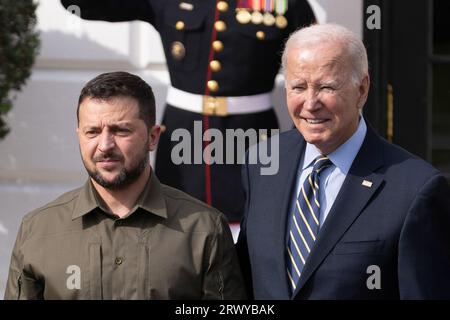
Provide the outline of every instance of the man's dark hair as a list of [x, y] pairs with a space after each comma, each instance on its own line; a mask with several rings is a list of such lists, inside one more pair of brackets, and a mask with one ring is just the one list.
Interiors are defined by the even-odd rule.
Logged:
[[77, 113], [77, 120], [79, 123], [79, 109], [82, 102], [87, 98], [106, 100], [112, 99], [118, 97], [130, 97], [137, 100], [139, 108], [139, 116], [146, 124], [149, 130], [155, 123], [155, 98], [151, 87], [143, 80], [138, 76], [125, 72], [119, 71], [100, 74], [85, 85], [81, 91], [78, 102]]

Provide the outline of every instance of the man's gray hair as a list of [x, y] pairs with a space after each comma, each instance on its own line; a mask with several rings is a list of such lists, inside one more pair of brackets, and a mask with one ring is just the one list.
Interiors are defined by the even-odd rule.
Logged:
[[368, 74], [368, 62], [367, 53], [364, 45], [360, 39], [353, 32], [342, 26], [335, 24], [316, 24], [298, 30], [291, 34], [285, 45], [282, 57], [282, 68], [284, 73], [286, 67], [288, 50], [295, 49], [305, 48], [310, 45], [314, 45], [324, 43], [336, 42], [342, 44], [346, 50], [353, 69], [352, 76], [352, 81], [354, 85], [358, 85], [364, 76], [364, 75]]

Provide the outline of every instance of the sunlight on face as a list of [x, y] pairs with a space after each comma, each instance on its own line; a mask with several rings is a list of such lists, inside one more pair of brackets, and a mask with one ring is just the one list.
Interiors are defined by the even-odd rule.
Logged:
[[81, 156], [85, 167], [92, 179], [105, 188], [118, 189], [135, 181], [149, 164], [149, 151], [155, 148], [154, 140], [143, 120], [139, 118], [139, 110], [138, 103], [134, 98], [117, 97], [107, 101], [87, 98], [81, 103], [79, 111], [79, 125], [77, 130], [79, 139]]
[[366, 100], [369, 84], [369, 79], [367, 75], [362, 79], [360, 84], [355, 86], [352, 82], [352, 70], [350, 61], [341, 44], [337, 43], [323, 43], [303, 48], [297, 48], [289, 49], [286, 66], [286, 88], [288, 109], [296, 127], [308, 143], [314, 144], [324, 154], [329, 154], [350, 138], [357, 129], [360, 111]]

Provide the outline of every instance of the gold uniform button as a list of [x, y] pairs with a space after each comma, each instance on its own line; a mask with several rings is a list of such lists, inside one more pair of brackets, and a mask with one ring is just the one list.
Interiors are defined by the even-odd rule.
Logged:
[[217, 72], [221, 70], [221, 64], [220, 62], [216, 60], [212, 60], [210, 63], [210, 67], [213, 72]]
[[265, 33], [263, 31], [259, 31], [256, 33], [256, 37], [260, 40], [264, 40], [265, 38]]
[[216, 21], [214, 25], [216, 30], [220, 32], [222, 32], [226, 30], [226, 25], [224, 21], [218, 20], [220, 21]]
[[223, 1], [219, 1], [217, 4], [217, 8], [220, 12], [224, 12], [228, 10], [228, 6], [229, 7], [227, 2]]
[[223, 42], [218, 40], [215, 40], [212, 45], [215, 52], [219, 52], [222, 51], [224, 46], [223, 47]]
[[215, 92], [218, 91], [219, 87], [218, 83], [216, 82], [218, 81], [213, 80], [209, 80], [207, 84], [208, 88], [211, 92]]
[[177, 41], [176, 41], [172, 43], [171, 47], [171, 51], [172, 57], [176, 60], [181, 60], [184, 58], [186, 51], [185, 47], [184, 46], [181, 42]]
[[160, 125], [160, 132], [163, 133], [167, 130], [167, 129], [165, 125]]
[[123, 261], [123, 258], [121, 257], [116, 257], [115, 260], [115, 264], [117, 265], [121, 265]]
[[178, 21], [175, 26], [177, 30], [183, 30], [185, 26], [185, 23], [182, 21]]
[[260, 134], [260, 139], [263, 141], [267, 140], [268, 137], [267, 134], [263, 133]]

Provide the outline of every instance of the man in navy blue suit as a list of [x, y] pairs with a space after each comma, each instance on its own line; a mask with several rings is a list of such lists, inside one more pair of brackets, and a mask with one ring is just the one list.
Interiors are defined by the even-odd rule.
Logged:
[[366, 101], [370, 84], [366, 51], [363, 44], [352, 32], [340, 25], [313, 25], [300, 30], [289, 37], [282, 59], [285, 75], [288, 110], [296, 128], [271, 139], [279, 139], [279, 172], [274, 175], [261, 175], [261, 164], [247, 164], [243, 169], [243, 181], [247, 199], [245, 216], [241, 224], [241, 232], [237, 246], [250, 291], [256, 299], [450, 299], [450, 188], [444, 177], [428, 163], [381, 138], [365, 121], [361, 111]]

